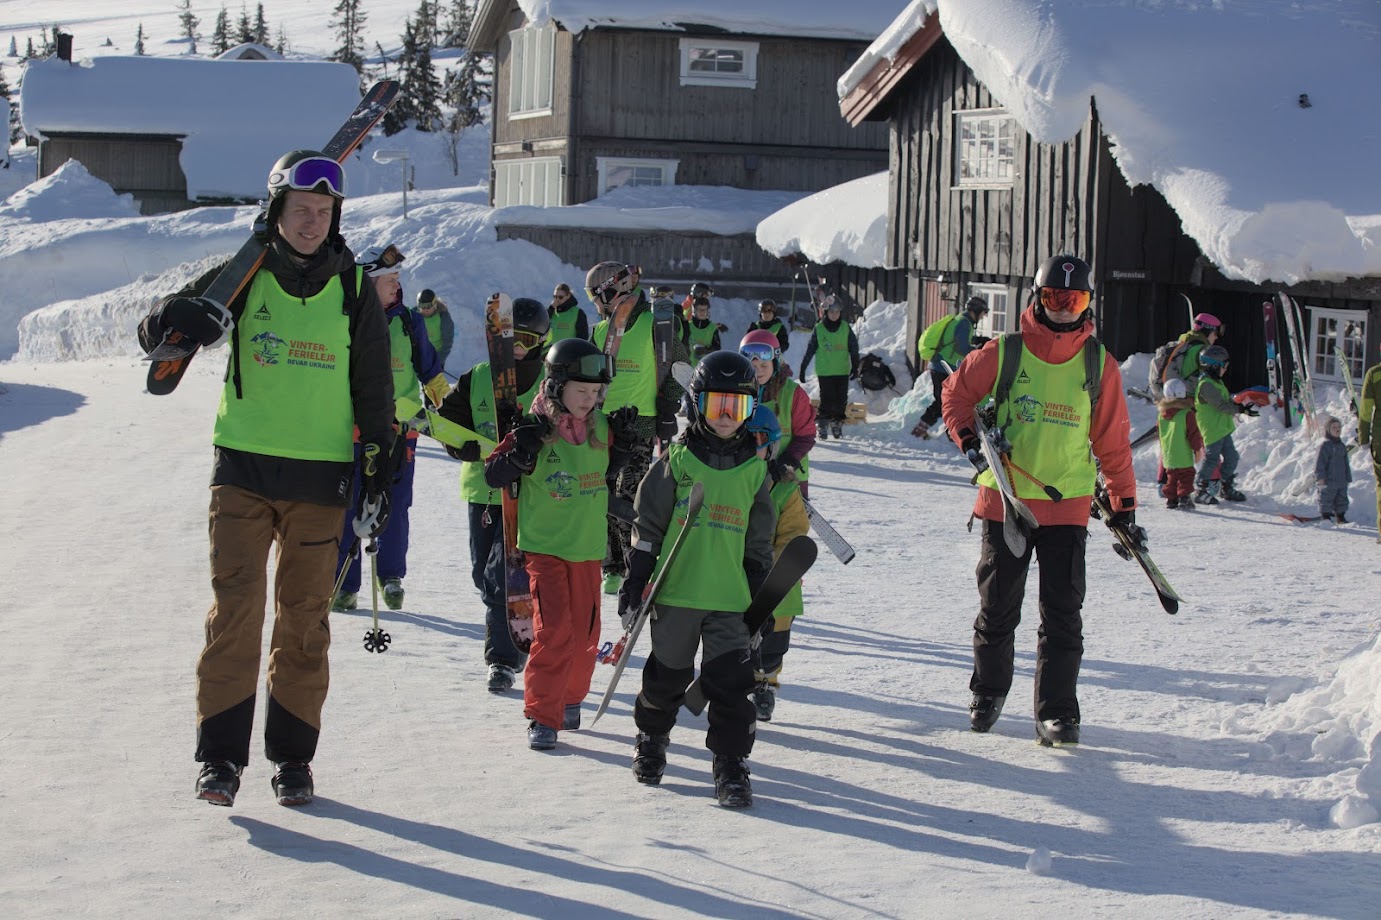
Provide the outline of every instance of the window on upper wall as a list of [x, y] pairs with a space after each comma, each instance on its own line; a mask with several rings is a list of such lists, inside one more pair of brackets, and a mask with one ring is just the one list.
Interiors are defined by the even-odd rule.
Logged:
[[561, 157], [544, 157], [494, 161], [495, 183], [495, 207], [504, 207], [514, 205], [530, 205], [546, 207], [562, 206]]
[[980, 321], [975, 329], [975, 333], [991, 338], [1004, 333], [1016, 327], [1015, 318], [1010, 316], [1010, 292], [1005, 286], [986, 284], [972, 284], [970, 288], [970, 296], [978, 296], [983, 298], [989, 306], [989, 311]]
[[1016, 122], [1003, 108], [956, 112], [955, 186], [964, 187], [1009, 187], [1015, 181]]
[[509, 118], [533, 117], [550, 114], [552, 109], [555, 29], [550, 27], [530, 27], [509, 32], [511, 52], [509, 65]]
[[674, 185], [679, 159], [645, 159], [597, 157], [598, 188], [597, 195], [601, 196], [614, 189], [625, 186], [663, 186]]
[[727, 41], [707, 38], [681, 38], [680, 43], [680, 85], [719, 86], [755, 88], [758, 44], [754, 42]]
[[1362, 311], [1341, 311], [1308, 306], [1310, 312], [1309, 327], [1311, 331], [1309, 345], [1311, 375], [1317, 379], [1345, 383], [1344, 366], [1339, 360], [1338, 352], [1340, 348], [1348, 370], [1355, 385], [1360, 384], [1365, 368], [1367, 313]]

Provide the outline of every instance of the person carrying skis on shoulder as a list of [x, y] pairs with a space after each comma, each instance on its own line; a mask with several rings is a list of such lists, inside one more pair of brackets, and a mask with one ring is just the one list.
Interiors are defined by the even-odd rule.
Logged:
[[554, 343], [567, 338], [576, 338], [588, 340], [590, 338], [588, 320], [585, 313], [581, 308], [569, 285], [563, 282], [556, 285], [548, 310], [551, 322], [549, 342]]
[[857, 339], [851, 327], [842, 317], [842, 307], [834, 295], [828, 295], [822, 320], [815, 325], [797, 376], [803, 384], [808, 368], [818, 349], [820, 356], [816, 366], [819, 389], [819, 417], [825, 424], [820, 427], [819, 433], [822, 438], [832, 435], [836, 439], [842, 438], [842, 426], [846, 416], [849, 382], [858, 377], [860, 357]]
[[[1381, 528], [1381, 448], [1373, 438], [1373, 433], [1381, 429], [1381, 360], [1366, 372], [1361, 385], [1358, 410], [1359, 424], [1358, 444], [1369, 448], [1373, 462], [1375, 476], [1378, 519], [1378, 528]], [[1381, 544], [1381, 530], [1376, 541]]]
[[749, 633], [742, 615], [771, 568], [776, 520], [766, 463], [757, 456], [757, 443], [745, 426], [756, 404], [757, 384], [751, 363], [736, 352], [720, 351], [707, 356], [696, 366], [690, 386], [694, 417], [689, 427], [649, 469], [637, 491], [634, 523], [627, 555], [628, 576], [619, 590], [619, 616], [629, 629], [664, 550], [670, 548], [681, 526], [693, 483], [703, 484], [705, 506], [661, 585], [650, 624], [651, 644], [634, 710], [637, 737], [632, 768], [638, 783], [659, 784], [665, 769], [668, 739], [694, 674], [697, 647], [702, 650], [700, 682], [709, 705], [707, 747], [713, 754], [713, 774], [718, 802], [724, 807], [746, 807], [753, 801], [747, 761], [755, 738], [755, 707], [748, 697], [754, 686]]
[[[394, 397], [386, 319], [373, 286], [364, 282], [338, 229], [345, 188], [343, 167], [318, 151], [296, 150], [283, 155], [268, 173], [267, 249], [261, 267], [233, 302], [222, 305], [201, 296], [220, 271], [219, 265], [163, 301], [139, 324], [139, 343], [150, 352], [172, 329], [207, 347], [229, 336], [228, 370], [213, 431], [214, 454], [209, 517], [213, 603], [205, 619], [206, 642], [197, 664], [196, 798], [221, 806], [233, 805], [249, 755], [259, 677], [269, 552], [277, 541], [274, 596], [275, 621], [269, 654], [264, 752], [276, 768], [271, 783], [279, 804], [293, 806], [312, 802], [314, 783], [310, 765], [317, 747], [328, 684], [329, 612], [338, 541], [349, 498], [354, 467], [353, 436], [356, 428], [370, 462], [363, 467], [365, 506], [355, 523], [356, 534], [378, 534], [387, 522], [387, 459], [393, 443]], [[295, 342], [311, 343], [310, 360], [287, 361]]]
[[[928, 440], [931, 436], [929, 430], [942, 415], [943, 386], [953, 369], [957, 369], [964, 357], [978, 347], [972, 340], [978, 323], [990, 312], [985, 298], [976, 295], [969, 298], [963, 311], [954, 316], [937, 321], [936, 327], [941, 323], [939, 340], [931, 353], [928, 369], [932, 387], [933, 399], [911, 432], [913, 436]], [[926, 338], [932, 332], [929, 327], [922, 336], [918, 350], [927, 351]]]
[[803, 498], [808, 498], [809, 452], [815, 445], [817, 433], [816, 411], [805, 389], [789, 375], [789, 368], [782, 359], [773, 334], [767, 330], [750, 330], [739, 344], [739, 352], [751, 362], [758, 386], [757, 401], [771, 410], [778, 422], [781, 438], [767, 467], [775, 483], [790, 479], [797, 483]]
[[[977, 575], [980, 609], [974, 628], [974, 667], [971, 679], [970, 727], [986, 733], [998, 719], [1014, 677], [1014, 646], [1032, 554], [1038, 558], [1040, 627], [1036, 658], [1034, 704], [1037, 739], [1046, 745], [1078, 743], [1081, 715], [1076, 686], [1083, 652], [1082, 608], [1086, 590], [1085, 561], [1090, 505], [1101, 467], [1114, 525], [1125, 530], [1134, 542], [1145, 545], [1146, 534], [1135, 521], [1136, 496], [1125, 395], [1117, 360], [1093, 337], [1091, 268], [1083, 259], [1063, 253], [1044, 262], [1035, 276], [1034, 296], [1020, 318], [1020, 336], [1002, 335], [965, 359], [945, 383], [943, 418], [954, 441], [980, 471], [978, 499], [973, 513], [984, 522]], [[1012, 487], [1038, 521], [1022, 556], [1014, 555], [1003, 536], [1004, 502], [980, 449], [974, 409], [989, 396], [994, 396], [994, 424], [1008, 439]], [[1045, 486], [1059, 489], [1061, 501], [1051, 500]]]
[[1167, 477], [1164, 492], [1167, 509], [1194, 510], [1194, 496], [1195, 458], [1203, 452], [1203, 440], [1199, 431], [1194, 410], [1195, 400], [1189, 396], [1185, 382], [1178, 378], [1171, 378], [1164, 387], [1165, 397], [1158, 403], [1159, 413], [1157, 420], [1162, 464]]
[[749, 325], [748, 332], [763, 330], [770, 332], [777, 338], [779, 351], [783, 355], [789, 348], [789, 328], [778, 318], [776, 302], [770, 299], [763, 299], [759, 305], [759, 320]]
[[432, 289], [424, 289], [419, 293], [415, 310], [425, 322], [426, 335], [437, 354], [443, 368], [453, 348], [455, 337], [455, 323], [445, 302], [437, 296]]
[[636, 410], [629, 406], [606, 416], [599, 410], [614, 367], [611, 359], [588, 341], [571, 337], [555, 343], [547, 352], [545, 380], [528, 413], [498, 445], [485, 463], [485, 482], [498, 490], [518, 481], [518, 547], [524, 551], [534, 605], [534, 631], [523, 685], [528, 746], [536, 751], [555, 748], [559, 731], [579, 729], [581, 700], [589, 693], [600, 632], [600, 569], [606, 546], [607, 484], [636, 445]]
[[[472, 579], [485, 607], [484, 659], [488, 667], [487, 688], [491, 693], [504, 693], [513, 687], [517, 673], [523, 670], [528, 657], [515, 645], [509, 626], [506, 598], [505, 556], [500, 492], [485, 483], [483, 461], [493, 451], [498, 422], [490, 364], [486, 359], [462, 375], [438, 409], [438, 415], [486, 440], [471, 438], [459, 447], [447, 445], [447, 454], [462, 461], [460, 495], [467, 504]], [[515, 370], [520, 412], [532, 406], [544, 375], [544, 361], [550, 324], [549, 311], [534, 298], [518, 298], [513, 301]]]
[[[774, 712], [784, 657], [790, 646], [790, 630], [795, 618], [804, 613], [802, 586], [799, 580], [774, 611], [761, 632], [761, 640], [753, 650], [754, 680], [753, 700], [758, 721], [770, 722]], [[795, 479], [789, 477], [773, 481], [770, 493], [777, 515], [774, 539], [774, 560], [795, 537], [808, 535], [810, 525], [799, 483]], [[770, 470], [781, 441], [782, 431], [776, 416], [766, 404], [758, 403], [746, 426], [757, 442], [759, 456], [768, 462]]]
[[[413, 499], [418, 431], [405, 424], [423, 411], [422, 396], [433, 406], [440, 404], [450, 390], [442, 370], [442, 364], [429, 339], [424, 317], [404, 306], [399, 274], [404, 257], [394, 244], [370, 249], [356, 259], [380, 298], [388, 323], [395, 401], [395, 417], [405, 428], [401, 443], [394, 443], [400, 455], [389, 465], [394, 471], [389, 495], [389, 526], [376, 537], [378, 576], [387, 608], [401, 610], [405, 594], [402, 581], [406, 576], [410, 526], [410, 508]], [[361, 554], [354, 551], [354, 532], [348, 520], [341, 538], [336, 573], [341, 588], [332, 601], [332, 611], [355, 610], [361, 583]], [[362, 513], [363, 492], [357, 487], [352, 505], [355, 517]], [[356, 445], [357, 464], [363, 463], [362, 446]]]
[[1342, 423], [1337, 417], [1327, 416], [1324, 425], [1325, 435], [1316, 460], [1315, 475], [1319, 491], [1320, 513], [1322, 520], [1343, 524], [1347, 522], [1345, 515], [1349, 507], [1348, 484], [1353, 480], [1347, 449], [1341, 441]]
[[[1226, 501], [1239, 502], [1247, 497], [1234, 486], [1240, 456], [1233, 441], [1237, 414], [1256, 416], [1259, 411], [1250, 403], [1239, 404], [1234, 402], [1222, 379], [1228, 370], [1229, 356], [1227, 350], [1220, 345], [1210, 345], [1198, 354], [1199, 373], [1195, 393], [1197, 422], [1205, 444], [1204, 455], [1198, 470], [1194, 500], [1199, 504], [1218, 505], [1217, 493], [1221, 484], [1221, 495]], [[1213, 479], [1215, 470], [1219, 470], [1220, 482]]]
[[[603, 350], [609, 334], [609, 315], [621, 294], [636, 296], [636, 304], [628, 316], [617, 354], [614, 378], [605, 397], [607, 405], [620, 407], [631, 405], [638, 410], [637, 432], [641, 443], [618, 475], [612, 494], [629, 503], [652, 459], [654, 441], [663, 437], [669, 439], [678, 428], [677, 415], [684, 389], [668, 371], [659, 382], [660, 371], [654, 334], [654, 320], [649, 302], [635, 286], [631, 267], [614, 262], [601, 262], [587, 272], [586, 293], [605, 319], [595, 325], [592, 341]], [[623, 549], [628, 544], [629, 524], [611, 517], [608, 523], [609, 552], [604, 562], [603, 593], [616, 594], [625, 572]], [[669, 350], [669, 364], [691, 362], [678, 317], [673, 317], [675, 325]]]
[[693, 303], [691, 320], [683, 328], [683, 341], [689, 350], [692, 363], [697, 362], [705, 355], [722, 349], [721, 332], [717, 324], [710, 320], [710, 302], [708, 298], [698, 298]]

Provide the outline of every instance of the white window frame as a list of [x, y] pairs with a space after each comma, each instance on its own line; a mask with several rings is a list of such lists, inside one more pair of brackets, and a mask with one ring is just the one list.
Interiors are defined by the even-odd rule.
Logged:
[[954, 185], [960, 188], [1005, 188], [1014, 186], [1016, 176], [1016, 142], [1018, 127], [1016, 121], [1005, 108], [986, 108], [955, 112]]
[[1309, 313], [1309, 333], [1307, 346], [1310, 352], [1309, 365], [1313, 378], [1342, 384], [1344, 380], [1334, 348], [1340, 343], [1339, 333], [1347, 333], [1341, 342], [1355, 385], [1359, 385], [1366, 368], [1366, 351], [1368, 315], [1367, 311], [1336, 310], [1310, 306], [1305, 306]]
[[[680, 86], [719, 86], [755, 89], [757, 82], [757, 61], [759, 45], [755, 42], [735, 41], [724, 40], [712, 37], [684, 37], [679, 40], [679, 54]], [[692, 60], [696, 51], [729, 52], [738, 52], [742, 54], [742, 70], [737, 72], [718, 72], [692, 69]]]
[[508, 33], [510, 42], [508, 116], [510, 120], [545, 116], [552, 113], [554, 73], [555, 39], [556, 30], [551, 26], [519, 28]]
[[562, 157], [537, 157], [494, 161], [494, 204], [496, 208], [520, 205], [528, 205], [542, 207], [558, 207], [563, 205], [562, 184]]
[[[661, 179], [660, 183], [642, 183], [636, 182], [623, 184], [675, 186], [676, 173], [679, 166], [679, 159], [631, 158], [621, 157], [596, 157], [597, 173], [597, 197], [605, 195], [611, 189], [608, 184], [610, 173], [619, 168], [648, 169], [654, 168], [660, 171]], [[623, 187], [620, 185], [613, 188]]]
[[1010, 331], [1016, 331], [1016, 324], [1010, 308], [1012, 300], [1010, 289], [1003, 285], [975, 283], [970, 286], [970, 296], [980, 296], [988, 303], [989, 311], [977, 324], [974, 333], [992, 338]]

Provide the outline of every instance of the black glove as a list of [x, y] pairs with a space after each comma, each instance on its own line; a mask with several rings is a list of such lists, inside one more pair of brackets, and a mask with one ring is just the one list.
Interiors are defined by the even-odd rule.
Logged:
[[362, 539], [375, 538], [383, 532], [387, 524], [390, 511], [389, 495], [392, 483], [392, 453], [388, 446], [374, 441], [362, 443], [360, 466], [364, 496], [360, 510], [352, 523], [352, 530]]
[[744, 570], [750, 592], [750, 596], [755, 596], [766, 581], [769, 572], [768, 568], [752, 563], [744, 562]]
[[978, 437], [970, 435], [961, 440], [961, 449], [969, 461], [979, 473], [986, 471], [989, 465], [981, 449], [981, 443]]
[[659, 396], [656, 400], [657, 419], [656, 436], [660, 441], [669, 441], [676, 436], [679, 430], [677, 416], [678, 402]]
[[159, 312], [159, 321], [165, 329], [175, 331], [204, 346], [210, 346], [233, 329], [234, 324], [231, 314], [219, 303], [204, 297], [172, 297], [164, 303]]
[[1111, 519], [1108, 523], [1114, 529], [1123, 532], [1136, 549], [1145, 552], [1148, 548], [1148, 536], [1144, 528], [1135, 523], [1135, 512], [1132, 508], [1114, 512]]
[[625, 406], [607, 414], [613, 445], [621, 449], [630, 450], [635, 447], [639, 439], [636, 428], [638, 412], [635, 406]]
[[854, 380], [858, 379], [859, 375], [859, 369], [855, 368], [850, 371], [849, 377], [850, 380]]
[[643, 594], [651, 575], [656, 559], [651, 552], [631, 548], [626, 555], [627, 572], [619, 591], [618, 613], [625, 631], [630, 630], [643, 599]]
[[455, 459], [467, 462], [479, 462], [482, 458], [482, 452], [479, 443], [474, 441], [470, 441], [459, 447], [455, 447], [451, 445], [444, 445], [448, 455]]
[[1259, 409], [1254, 405], [1250, 403], [1245, 403], [1238, 406], [1238, 413], [1247, 415], [1250, 417], [1257, 417], [1259, 414]]
[[525, 472], [529, 472], [535, 468], [538, 454], [542, 448], [543, 440], [550, 431], [550, 423], [543, 417], [531, 416], [524, 419], [523, 423], [513, 429], [514, 447], [510, 454], [514, 464]]
[[774, 483], [793, 480], [795, 467], [789, 461], [779, 458], [772, 458], [767, 461], [768, 471]]

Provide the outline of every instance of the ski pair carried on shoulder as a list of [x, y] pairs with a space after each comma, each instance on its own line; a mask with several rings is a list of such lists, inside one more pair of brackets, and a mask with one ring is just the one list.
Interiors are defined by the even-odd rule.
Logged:
[[[375, 84], [341, 127], [321, 150], [325, 156], [342, 162], [356, 150], [397, 99], [400, 89], [398, 81], [384, 80]], [[267, 249], [266, 240], [270, 228], [256, 224], [253, 235], [244, 243], [201, 296], [227, 308], [249, 283], [262, 264]], [[167, 395], [176, 389], [201, 344], [174, 331], [169, 331], [161, 343], [144, 359], [151, 362], [147, 377], [147, 391], [154, 395]]]

